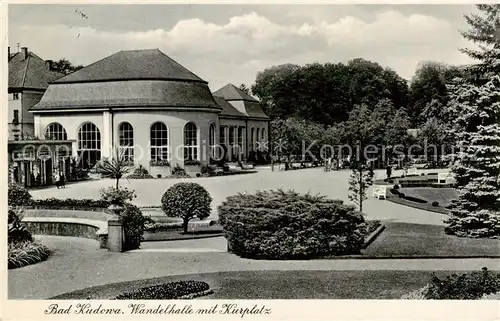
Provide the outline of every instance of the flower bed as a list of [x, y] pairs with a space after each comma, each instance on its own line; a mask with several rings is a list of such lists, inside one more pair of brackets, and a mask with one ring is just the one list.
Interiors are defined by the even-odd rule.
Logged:
[[439, 205], [439, 201], [437, 204], [433, 202], [429, 204], [426, 200], [413, 196], [407, 195], [398, 189], [394, 188], [389, 190], [393, 196], [386, 199], [390, 201], [399, 204], [416, 208], [432, 212], [443, 214], [449, 214], [450, 210]]
[[[401, 299], [436, 300], [474, 300], [481, 299], [486, 296], [495, 296], [500, 290], [500, 274], [491, 272], [484, 266], [481, 272], [475, 272], [460, 275], [454, 274], [445, 278], [438, 278], [435, 274], [431, 279], [430, 283], [422, 288], [404, 295]], [[492, 299], [487, 297], [485, 299]]]
[[50, 250], [45, 246], [41, 244], [36, 242], [25, 241], [23, 242], [8, 242], [8, 269], [18, 268], [37, 263], [46, 260], [50, 254]]
[[189, 299], [212, 293], [207, 282], [188, 280], [190, 281], [182, 281], [166, 283], [142, 288], [137, 290], [116, 296], [115, 299], [122, 300], [162, 300], [185, 299]]

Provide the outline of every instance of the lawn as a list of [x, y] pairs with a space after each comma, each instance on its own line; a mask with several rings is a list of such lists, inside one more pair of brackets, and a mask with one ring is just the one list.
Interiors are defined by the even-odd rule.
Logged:
[[[226, 272], [173, 276], [134, 281], [117, 283], [93, 287], [57, 296], [51, 299], [105, 299], [116, 296], [122, 293], [161, 283], [185, 280], [194, 280], [207, 282], [215, 293], [198, 299], [229, 299], [233, 300], [246, 299], [399, 299], [402, 295], [425, 286], [429, 281], [432, 275], [433, 271], [365, 271], [306, 271], [248, 271]], [[440, 277], [464, 272], [439, 271], [435, 273]]]
[[451, 188], [422, 188], [400, 188], [401, 193], [403, 193], [407, 196], [411, 196], [425, 200], [430, 204], [435, 201], [439, 202], [440, 206], [444, 207], [452, 203], [452, 200], [458, 199], [459, 194], [457, 189]]
[[384, 222], [386, 229], [366, 249], [362, 251], [363, 255], [372, 258], [386, 258], [397, 257], [401, 258], [412, 257], [424, 257], [428, 258], [437, 257], [449, 258], [454, 257], [500, 257], [500, 239], [484, 239], [462, 238], [445, 234], [443, 226]]

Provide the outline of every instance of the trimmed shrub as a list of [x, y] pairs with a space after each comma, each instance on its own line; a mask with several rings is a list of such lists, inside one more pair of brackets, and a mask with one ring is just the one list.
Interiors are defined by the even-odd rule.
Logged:
[[50, 254], [49, 249], [40, 243], [27, 241], [21, 242], [8, 242], [8, 269], [18, 268], [43, 261], [47, 259]]
[[479, 299], [485, 295], [492, 294], [500, 291], [500, 274], [490, 272], [487, 268], [483, 267], [482, 271], [459, 275], [455, 274], [449, 276], [445, 279], [441, 279], [434, 275], [431, 281], [426, 298], [428, 299], [451, 300], [462, 300]]
[[134, 205], [129, 203], [125, 203], [125, 209], [119, 214], [122, 220], [123, 226], [125, 233], [125, 243], [122, 248], [126, 251], [129, 250], [138, 249], [143, 239], [143, 233], [145, 229], [146, 224], [153, 223], [153, 220], [149, 217], [143, 215], [141, 211], [138, 207]]
[[172, 178], [190, 178], [190, 177], [183, 168], [176, 164], [176, 166], [172, 169], [171, 174], [169, 177]]
[[401, 187], [397, 184], [395, 184], [393, 188], [396, 190], [397, 190]]
[[209, 293], [210, 288], [207, 282], [188, 280], [190, 281], [181, 281], [173, 282], [151, 286], [142, 288], [135, 291], [123, 294], [116, 297], [115, 299], [124, 300], [170, 300], [182, 298], [192, 295], [210, 294]]
[[207, 175], [211, 176], [215, 175], [216, 166], [210, 165], [205, 165], [201, 167], [201, 173], [204, 174], [209, 174]]
[[161, 174], [157, 174], [157, 178], [162, 178], [162, 175]]
[[433, 201], [432, 204], [432, 206], [436, 207], [439, 206], [439, 202], [437, 201]]
[[202, 220], [206, 218], [210, 215], [212, 198], [211, 197], [204, 187], [196, 183], [192, 183], [182, 182], [183, 183], [178, 183], [169, 188], [163, 195], [161, 201], [162, 205], [162, 209], [167, 216], [172, 217], [178, 217], [183, 219], [183, 227], [184, 233], [187, 233], [188, 223], [192, 218], [196, 217]]
[[33, 200], [31, 195], [26, 188], [17, 184], [9, 184], [8, 187], [8, 205], [11, 206], [26, 206], [31, 205], [31, 204]]
[[228, 250], [237, 255], [247, 258], [278, 259], [299, 259], [331, 255], [339, 255], [357, 253], [362, 249], [367, 231], [367, 226], [361, 213], [357, 212], [353, 206], [345, 205], [339, 200], [332, 200], [322, 196], [301, 195], [293, 191], [277, 191], [258, 192], [254, 194], [240, 194], [228, 197], [219, 208], [219, 223], [223, 227], [228, 244]]
[[66, 199], [49, 198], [45, 199], [37, 199], [32, 202], [31, 206], [37, 207], [55, 209], [68, 207], [73, 208], [106, 208], [111, 204], [108, 202], [103, 200], [85, 199], [70, 199], [72, 198]]
[[138, 166], [133, 172], [132, 174], [128, 175], [127, 179], [128, 178], [133, 179], [152, 179], [153, 177], [154, 176], [150, 175], [148, 171], [141, 165]]
[[8, 243], [16, 243], [29, 242], [33, 241], [32, 235], [21, 222], [22, 218], [19, 214], [10, 209], [8, 212]]
[[154, 223], [149, 223], [145, 225], [145, 231], [152, 233], [158, 232], [161, 231], [166, 231], [177, 230], [182, 228], [182, 224], [181, 222], [177, 223], [170, 223], [152, 222]]

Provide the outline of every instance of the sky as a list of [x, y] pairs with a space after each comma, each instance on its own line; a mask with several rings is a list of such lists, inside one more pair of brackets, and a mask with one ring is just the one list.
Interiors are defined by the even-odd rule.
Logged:
[[102, 4], [87, 5], [9, 4], [9, 44], [12, 53], [17, 51], [18, 43], [46, 60], [68, 59], [75, 65], [87, 65], [121, 50], [157, 48], [208, 82], [212, 92], [229, 83], [252, 85], [258, 72], [275, 65], [290, 63], [302, 65], [310, 63], [345, 62], [358, 57], [376, 62], [395, 71], [404, 78], [410, 80], [421, 61], [440, 61], [454, 66], [473, 62], [458, 49], [474, 46], [461, 36], [459, 30], [469, 29], [462, 15], [477, 12], [473, 5], [275, 5], [199, 5], [177, 4], [122, 5]]

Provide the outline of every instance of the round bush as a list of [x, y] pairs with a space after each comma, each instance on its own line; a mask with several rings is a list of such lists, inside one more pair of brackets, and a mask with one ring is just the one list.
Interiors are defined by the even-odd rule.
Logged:
[[161, 201], [162, 205], [162, 209], [167, 216], [172, 217], [178, 217], [183, 219], [183, 224], [184, 232], [187, 232], [187, 224], [192, 218], [196, 217], [202, 220], [206, 218], [210, 215], [212, 198], [205, 188], [196, 183], [181, 182], [183, 183], [178, 183], [169, 188], [163, 195]]
[[393, 188], [397, 190], [401, 187], [397, 184], [395, 184]]
[[359, 253], [363, 246], [365, 237], [367, 233], [367, 226], [361, 213], [357, 212], [353, 206], [342, 204], [342, 201], [328, 199], [322, 196], [301, 195], [292, 191], [270, 191], [253, 194], [241, 194], [228, 197], [219, 208], [219, 223], [224, 229], [229, 251], [241, 257], [267, 259], [303, 259], [323, 256]]
[[439, 202], [437, 201], [433, 201], [432, 204], [432, 206], [436, 206], [435, 207], [439, 206]]
[[157, 174], [157, 178], [162, 178], [162, 175], [161, 174]]
[[33, 199], [27, 189], [19, 185], [15, 184], [9, 184], [8, 189], [8, 205], [11, 206], [27, 206], [31, 205]]

